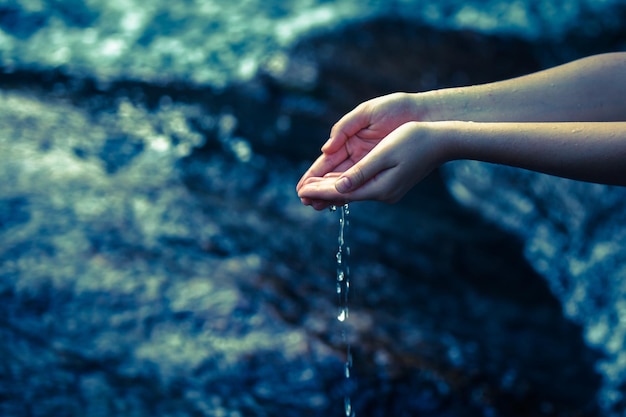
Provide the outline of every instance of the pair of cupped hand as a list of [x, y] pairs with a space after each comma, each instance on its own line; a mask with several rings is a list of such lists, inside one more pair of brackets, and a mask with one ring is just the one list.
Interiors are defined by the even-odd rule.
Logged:
[[443, 158], [440, 146], [428, 136], [423, 128], [426, 111], [421, 110], [419, 103], [410, 94], [396, 93], [366, 101], [344, 116], [333, 126], [330, 137], [321, 149], [322, 153], [304, 174], [298, 183], [296, 189], [303, 204], [310, 205], [317, 210], [351, 201], [374, 200], [393, 203], [399, 200], [411, 188], [440, 164]]

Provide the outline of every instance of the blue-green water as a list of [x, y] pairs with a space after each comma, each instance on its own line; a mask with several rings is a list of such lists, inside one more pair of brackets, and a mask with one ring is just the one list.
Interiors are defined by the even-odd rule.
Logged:
[[[135, 1], [25, 1], [0, 3], [0, 341], [0, 414], [11, 416], [156, 415], [257, 416], [343, 415], [346, 352], [333, 295], [336, 217], [320, 215], [302, 206], [294, 194], [295, 181], [316, 154], [333, 120], [365, 94], [414, 81], [401, 68], [430, 68], [416, 77], [428, 85], [500, 75], [508, 60], [537, 58], [530, 67], [587, 52], [586, 45], [547, 50], [544, 44], [582, 35], [602, 51], [601, 39], [611, 38], [610, 48], [620, 47], [620, 1], [436, 1], [143, 2]], [[623, 261], [624, 189], [573, 182], [461, 161], [444, 169], [444, 180], [434, 177], [399, 206], [359, 205], [350, 214], [359, 220], [351, 235], [360, 250], [351, 260], [355, 284], [351, 291], [350, 325], [356, 369], [350, 406], [359, 416], [398, 415], [456, 416], [595, 415], [596, 398], [608, 410], [623, 410], [621, 389], [624, 380]], [[404, 51], [418, 43], [415, 67]], [[385, 16], [391, 23], [367, 26]]]

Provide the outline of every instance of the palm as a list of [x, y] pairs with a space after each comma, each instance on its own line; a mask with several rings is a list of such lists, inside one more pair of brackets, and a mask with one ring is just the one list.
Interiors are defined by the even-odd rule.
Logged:
[[343, 172], [350, 168], [359, 161], [373, 149], [380, 141], [382, 137], [375, 139], [367, 139], [360, 135], [356, 135], [346, 141], [344, 148], [341, 152], [345, 154], [345, 159], [336, 166], [332, 171], [335, 172]]
[[371, 123], [366, 127], [347, 139], [342, 150], [339, 151], [345, 155], [345, 159], [336, 166], [332, 171], [337, 172], [344, 172], [358, 162], [366, 155], [383, 139], [398, 127], [407, 122], [407, 118], [404, 114], [384, 111], [373, 111], [370, 117]]

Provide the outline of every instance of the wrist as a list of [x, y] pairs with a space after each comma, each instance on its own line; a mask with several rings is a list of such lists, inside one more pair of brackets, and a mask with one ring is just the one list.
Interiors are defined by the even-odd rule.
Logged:
[[472, 151], [472, 141], [471, 137], [476, 134], [476, 130], [477, 124], [473, 122], [452, 120], [445, 120], [425, 123], [428, 132], [428, 136], [432, 142], [435, 148], [439, 164], [455, 160], [469, 158]]
[[415, 101], [421, 109], [421, 120], [429, 122], [434, 122], [444, 120], [446, 119], [443, 113], [443, 105], [442, 90], [433, 90], [431, 91], [421, 92], [415, 94]]
[[467, 94], [463, 88], [447, 88], [445, 89], [439, 89], [425, 92], [417, 93], [415, 98], [417, 103], [421, 106], [422, 116], [422, 120], [427, 121], [434, 122], [456, 120], [469, 120], [467, 115], [468, 103]]
[[490, 107], [489, 103], [485, 102], [485, 95], [489, 95], [488, 85], [484, 86], [460, 87], [446, 88], [419, 93], [417, 93], [417, 98], [425, 109], [424, 114], [424, 120], [435, 122], [442, 121], [475, 121], [473, 122], [492, 120], [493, 107], [489, 112]]

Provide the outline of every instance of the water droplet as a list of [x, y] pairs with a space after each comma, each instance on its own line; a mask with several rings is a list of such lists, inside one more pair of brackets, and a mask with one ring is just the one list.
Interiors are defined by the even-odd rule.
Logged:
[[330, 205], [332, 206], [329, 206], [329, 211], [331, 212], [335, 212], [337, 209], [338, 208], [334, 205]]
[[340, 311], [337, 317], [337, 318], [340, 322], [344, 322], [348, 317], [348, 308], [346, 307], [342, 307], [344, 308], [340, 308]]
[[346, 379], [349, 379], [350, 377], [350, 366], [347, 362], [345, 365], [345, 375]]
[[338, 282], [337, 287], [337, 294], [341, 294], [342, 290], [342, 288], [340, 284]]
[[337, 277], [337, 281], [342, 282], [344, 280], [345, 276], [345, 275], [343, 270], [338, 270]]
[[342, 255], [341, 251], [338, 251], [336, 255], [337, 263], [340, 264], [342, 263]]
[[347, 255], [350, 255], [351, 250], [349, 246], [348, 247], [347, 245], [346, 250]]
[[349, 397], [346, 397], [344, 400], [345, 415], [348, 417], [350, 417], [354, 414], [352, 414], [352, 409], [351, 402]]

